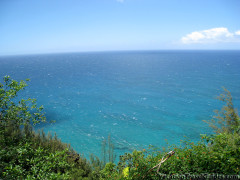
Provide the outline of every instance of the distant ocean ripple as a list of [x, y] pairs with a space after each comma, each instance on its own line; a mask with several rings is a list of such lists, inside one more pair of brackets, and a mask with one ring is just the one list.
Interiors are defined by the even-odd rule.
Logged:
[[101, 155], [101, 143], [110, 133], [115, 146], [115, 152], [119, 155], [132, 150], [146, 148], [150, 144], [160, 147], [164, 146], [166, 139], [170, 143], [177, 143], [186, 136], [196, 142], [199, 138], [199, 134], [212, 132], [202, 120], [210, 119], [214, 110], [222, 105], [215, 97], [221, 93], [224, 85], [233, 95], [235, 107], [240, 108], [240, 51], [138, 51], [134, 52], [117, 52], [83, 53], [13, 56], [0, 56], [0, 76], [9, 75], [13, 78], [18, 80], [30, 78], [29, 86], [22, 95], [36, 98], [39, 105], [44, 105], [48, 119], [56, 120], [56, 124], [44, 124], [36, 128], [44, 127], [45, 131], [56, 132], [63, 141], [71, 144], [78, 152], [83, 153], [87, 156], [91, 153]]

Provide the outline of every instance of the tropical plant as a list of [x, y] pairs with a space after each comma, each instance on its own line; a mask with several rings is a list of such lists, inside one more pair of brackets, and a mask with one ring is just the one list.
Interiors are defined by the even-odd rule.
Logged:
[[12, 80], [9, 76], [5, 76], [3, 80], [4, 84], [0, 83], [0, 179], [79, 179], [90, 178], [94, 176], [92, 173], [92, 169], [89, 162], [85, 158], [78, 154], [67, 144], [63, 143], [58, 139], [56, 133], [52, 138], [51, 134], [46, 135], [43, 130], [35, 132], [31, 126], [42, 122], [46, 122], [46, 118], [43, 111], [43, 106], [37, 107], [36, 100], [34, 99], [20, 99], [18, 95], [27, 86], [26, 81], [19, 81]]
[[222, 110], [216, 110], [214, 111], [216, 115], [209, 121], [203, 121], [207, 123], [208, 123], [210, 127], [214, 129], [214, 130], [217, 134], [222, 133], [233, 133], [235, 132], [240, 133], [240, 119], [237, 111], [234, 107], [232, 98], [231, 94], [227, 89], [223, 88], [224, 92], [219, 96], [217, 98], [221, 101], [225, 103], [227, 103], [220, 109]]

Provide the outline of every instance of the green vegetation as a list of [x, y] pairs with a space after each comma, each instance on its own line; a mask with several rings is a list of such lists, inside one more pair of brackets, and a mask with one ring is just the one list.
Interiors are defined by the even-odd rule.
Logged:
[[0, 83], [0, 179], [84, 179], [85, 177], [95, 179], [89, 162], [72, 150], [70, 146], [61, 142], [56, 135], [53, 138], [49, 133], [47, 137], [43, 131], [33, 132], [31, 124], [34, 125], [41, 122], [47, 122], [43, 112], [43, 107], [37, 107], [35, 99], [19, 100], [17, 98], [19, 91], [23, 90], [27, 85], [25, 81], [18, 82], [11, 79], [7, 75], [4, 79], [4, 85]]
[[[207, 174], [240, 175], [240, 119], [237, 112], [234, 108], [230, 92], [225, 89], [223, 94], [218, 97], [225, 104], [220, 111], [215, 111], [216, 114], [211, 121], [206, 121], [216, 132], [212, 135], [201, 135], [201, 139], [196, 143], [186, 140], [182, 141], [180, 146], [172, 145], [163, 149], [158, 149], [150, 146], [147, 150], [137, 151], [136, 150], [131, 153], [126, 153], [120, 157], [118, 164], [114, 164], [114, 147], [109, 136], [107, 141], [103, 141], [101, 161], [98, 157], [92, 155], [89, 162], [83, 157], [75, 152], [69, 145], [62, 142], [57, 138], [56, 134], [52, 137], [51, 133], [47, 135], [42, 131], [34, 132], [31, 125], [46, 122], [42, 107], [38, 108], [34, 99], [18, 100], [17, 94], [27, 86], [25, 81], [18, 82], [13, 80], [8, 75], [4, 79], [4, 84], [0, 84], [0, 179], [158, 179], [173, 175], [177, 180], [180, 174]], [[167, 154], [171, 149], [176, 153], [160, 165], [159, 174], [157, 168], [151, 169], [161, 162], [162, 157]]]

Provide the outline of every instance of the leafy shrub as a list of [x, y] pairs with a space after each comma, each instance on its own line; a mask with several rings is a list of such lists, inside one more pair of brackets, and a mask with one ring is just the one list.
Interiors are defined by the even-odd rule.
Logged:
[[21, 144], [21, 143], [17, 146], [11, 146], [1, 150], [0, 155], [2, 162], [1, 166], [3, 166], [2, 172], [3, 178], [10, 179], [25, 179], [23, 178], [32, 179], [69, 179], [70, 175], [66, 172], [69, 171], [72, 166], [67, 162], [66, 151], [58, 151], [51, 153], [45, 149], [40, 147], [36, 148], [32, 148], [30, 143]]
[[19, 100], [17, 99], [18, 93], [22, 90], [24, 90], [27, 85], [25, 81], [18, 82], [12, 79], [8, 76], [5, 76], [3, 80], [5, 84], [4, 85], [0, 83], [0, 173], [0, 179], [76, 179], [83, 179], [89, 177], [89, 178], [93, 177], [92, 173], [92, 169], [89, 162], [83, 157], [78, 154], [67, 144], [63, 143], [58, 139], [56, 133], [53, 138], [51, 134], [45, 135], [44, 131], [39, 131], [37, 132], [33, 131], [32, 126], [38, 123], [46, 121], [42, 106], [38, 108], [35, 99]]

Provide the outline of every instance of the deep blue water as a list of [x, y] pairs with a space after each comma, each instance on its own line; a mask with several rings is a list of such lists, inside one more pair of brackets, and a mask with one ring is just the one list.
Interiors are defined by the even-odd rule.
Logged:
[[178, 143], [185, 136], [196, 142], [199, 138], [201, 133], [210, 133], [210, 129], [202, 120], [210, 119], [213, 114], [213, 110], [221, 107], [221, 103], [215, 97], [222, 92], [222, 86], [230, 90], [233, 96], [235, 107], [240, 109], [240, 51], [138, 51], [134, 52], [112, 52], [90, 53], [77, 53], [42, 55], [10, 56], [0, 57], [0, 76], [9, 75], [14, 79], [20, 80], [30, 78], [29, 86], [24, 93], [25, 96], [36, 98], [39, 105], [44, 105], [48, 120], [56, 120], [56, 124], [44, 124], [36, 128], [44, 127], [45, 131], [56, 132], [63, 141], [71, 144], [78, 152], [83, 153], [87, 156], [91, 153], [100, 155], [102, 140], [111, 134], [115, 147], [115, 152], [119, 155], [131, 150], [146, 148], [150, 144], [160, 147], [165, 145], [165, 138], [170, 143]]

